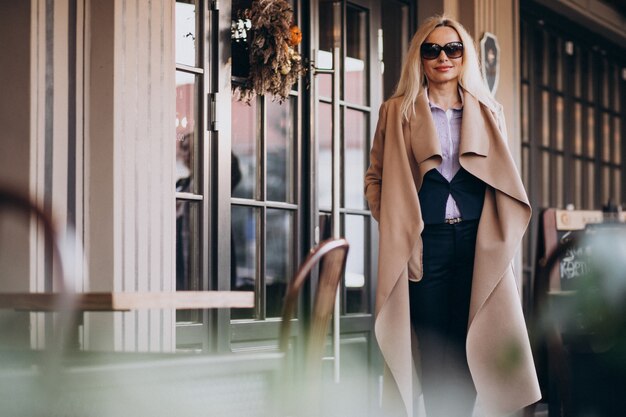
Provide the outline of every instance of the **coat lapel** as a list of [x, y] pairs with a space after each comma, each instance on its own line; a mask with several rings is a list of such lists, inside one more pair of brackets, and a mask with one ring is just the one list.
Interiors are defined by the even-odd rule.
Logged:
[[463, 90], [464, 97], [463, 114], [461, 125], [461, 141], [459, 147], [459, 155], [474, 154], [483, 156], [487, 156], [489, 152], [489, 141], [486, 137], [487, 128], [485, 120], [482, 115], [480, 103], [469, 93]]
[[426, 95], [422, 93], [417, 98], [415, 106], [415, 112], [410, 119], [410, 137], [412, 151], [416, 161], [420, 164], [429, 159], [436, 156], [440, 159], [442, 154], [440, 142], [437, 133], [431, 114], [431, 112]]

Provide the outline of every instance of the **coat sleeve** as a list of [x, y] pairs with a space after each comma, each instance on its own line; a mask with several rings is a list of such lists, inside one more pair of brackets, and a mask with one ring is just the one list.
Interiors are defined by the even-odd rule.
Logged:
[[383, 158], [385, 134], [387, 111], [387, 106], [384, 102], [380, 108], [378, 121], [370, 153], [370, 165], [365, 175], [365, 195], [374, 218], [379, 222], [380, 216], [380, 207], [383, 164]]

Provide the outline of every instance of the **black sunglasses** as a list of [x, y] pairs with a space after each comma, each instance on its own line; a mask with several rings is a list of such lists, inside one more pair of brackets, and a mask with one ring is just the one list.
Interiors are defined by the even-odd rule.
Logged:
[[443, 46], [433, 43], [423, 43], [420, 48], [421, 57], [427, 60], [433, 60], [439, 57], [442, 50], [444, 51], [448, 58], [454, 59], [463, 57], [463, 51], [464, 47], [462, 42], [450, 42]]

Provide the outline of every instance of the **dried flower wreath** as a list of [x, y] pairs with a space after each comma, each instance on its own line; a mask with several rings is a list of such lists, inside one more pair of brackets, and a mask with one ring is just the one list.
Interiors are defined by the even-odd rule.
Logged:
[[287, 98], [292, 87], [306, 71], [302, 64], [302, 60], [297, 50], [297, 46], [302, 40], [301, 30], [293, 24], [293, 10], [286, 0], [254, 0], [250, 9], [246, 9], [243, 14], [244, 18], [250, 19], [253, 33], [249, 46], [249, 54], [250, 68], [248, 77], [243, 84], [234, 86], [239, 93], [238, 99], [248, 103], [257, 95], [270, 94], [281, 103]]

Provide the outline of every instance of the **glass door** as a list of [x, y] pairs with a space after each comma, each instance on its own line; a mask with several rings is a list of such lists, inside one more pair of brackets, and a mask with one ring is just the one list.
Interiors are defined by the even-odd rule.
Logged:
[[[329, 379], [339, 383], [329, 387], [329, 398], [344, 396], [349, 392], [372, 393], [368, 398], [374, 397], [376, 373], [372, 365], [376, 362], [375, 342], [373, 332], [373, 300], [375, 267], [373, 241], [374, 225], [363, 194], [363, 181], [369, 158], [370, 141], [376, 121], [377, 112], [381, 99], [382, 83], [379, 38], [382, 38], [380, 16], [381, 1], [345, 1], [319, 0], [313, 24], [316, 35], [312, 53], [315, 58], [314, 80], [312, 84], [311, 101], [314, 113], [311, 136], [315, 171], [313, 178], [316, 220], [315, 237], [319, 241], [332, 237], [345, 237], [350, 243], [345, 275], [342, 281], [338, 306], [340, 314], [333, 324], [333, 335], [329, 334], [328, 359], [324, 371]], [[356, 407], [363, 406], [362, 414], [367, 416], [372, 405], [366, 401], [350, 401]]]

